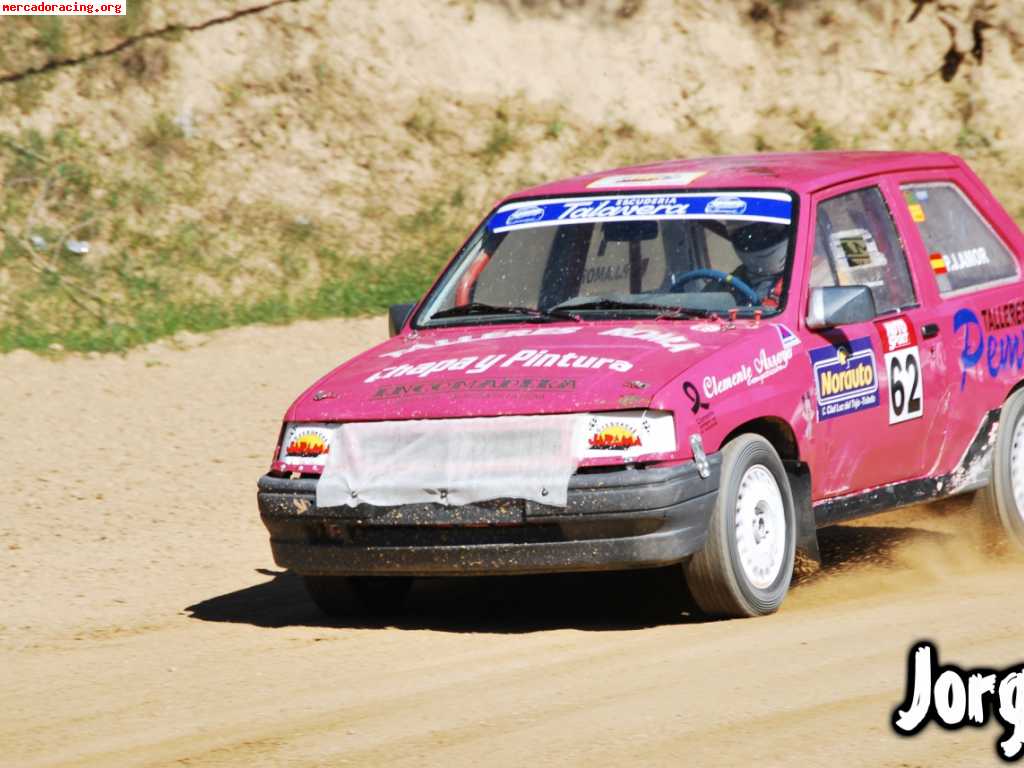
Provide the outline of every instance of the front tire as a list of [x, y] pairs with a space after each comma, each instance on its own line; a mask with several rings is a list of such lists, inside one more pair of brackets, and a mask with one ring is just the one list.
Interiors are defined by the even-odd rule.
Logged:
[[1020, 390], [1009, 397], [1002, 407], [996, 440], [992, 455], [992, 470], [989, 484], [980, 490], [978, 498], [990, 529], [1001, 529], [1002, 538], [1008, 538], [1019, 548], [1024, 549], [1024, 390]]
[[775, 612], [786, 595], [792, 578], [796, 539], [794, 503], [785, 469], [774, 447], [760, 435], [743, 434], [724, 447], [718, 500], [710, 519], [707, 540], [702, 550], [695, 554], [685, 566], [688, 586], [699, 607], [707, 614], [735, 618], [759, 616]]

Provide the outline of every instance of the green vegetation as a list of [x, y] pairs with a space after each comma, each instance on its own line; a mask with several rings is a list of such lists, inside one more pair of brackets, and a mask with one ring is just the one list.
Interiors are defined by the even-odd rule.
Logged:
[[[419, 296], [486, 208], [506, 192], [555, 178], [668, 158], [755, 151], [852, 148], [947, 148], [955, 144], [1012, 210], [1022, 211], [1014, 145], [973, 82], [960, 77], [946, 111], [925, 133], [904, 105], [924, 87], [917, 73], [877, 76], [902, 96], [862, 121], [843, 120], [844, 111], [816, 112], [817, 103], [751, 99], [746, 123], [707, 95], [710, 82], [697, 78], [680, 89], [677, 112], [652, 135], [647, 114], [610, 107], [603, 121], [587, 122], [564, 103], [531, 101], [526, 92], [490, 98], [450, 91], [449, 84], [383, 89], [386, 56], [369, 69], [349, 65], [331, 47], [298, 45], [300, 35], [317, 42], [328, 13], [321, 3], [269, 10], [259, 38], [269, 50], [295, 50], [295, 59], [212, 57], [210, 82], [192, 92], [182, 78], [195, 76], [193, 34], [180, 26], [206, 20], [214, 6], [131, 0], [127, 16], [79, 20], [11, 16], [0, 41], [0, 74], [15, 77], [0, 86], [0, 350], [118, 351], [183, 331], [202, 332], [245, 323], [283, 323], [302, 318], [365, 315]], [[643, 2], [627, 0], [593, 11], [600, 4], [512, 0], [519, 18], [586, 13], [603, 25], [641, 23]], [[845, 20], [802, 0], [761, 0], [746, 15], [772, 24], [762, 42], [785, 54], [784, 17], [794, 24], [811, 12], [817, 29]], [[94, 57], [166, 24], [172, 29]], [[478, 12], [478, 0], [457, 0], [469, 20]], [[208, 30], [210, 41], [234, 40], [223, 27]], [[260, 24], [255, 13], [237, 24]], [[690, 34], [678, 20], [675, 31]]]
[[[559, 175], [673, 155], [674, 150], [625, 122], [588, 129], [513, 100], [497, 108], [441, 112], [425, 97], [402, 122], [411, 142], [399, 150], [441, 165], [437, 184], [408, 188], [378, 175], [372, 186], [325, 176], [322, 189], [330, 210], [349, 215], [344, 221], [331, 214], [315, 214], [286, 202], [290, 190], [276, 179], [258, 201], [238, 202], [229, 177], [240, 157], [237, 151], [205, 138], [201, 127], [190, 135], [181, 127], [186, 119], [160, 110], [141, 120], [129, 151], [114, 154], [73, 128], [0, 135], [0, 177], [4, 178], [0, 206], [0, 350], [118, 351], [183, 331], [204, 332], [236, 325], [371, 314], [420, 296], [490, 202], [505, 191]], [[535, 165], [531, 153], [518, 151], [551, 138], [555, 165]], [[267, 90], [267, 83], [252, 82], [253, 91]], [[386, 161], [370, 155], [365, 167]], [[230, 100], [246, 98], [239, 88]], [[504, 159], [502, 173], [492, 166]]]
[[[395, 245], [383, 259], [349, 251], [339, 244], [351, 241], [337, 227], [267, 205], [216, 211], [198, 221], [172, 215], [175, 206], [191, 199], [201, 200], [205, 184], [200, 169], [215, 149], [188, 146], [172, 120], [162, 115], [140, 135], [139, 146], [151, 155], [151, 164], [140, 179], [103, 170], [97, 151], [71, 130], [59, 130], [49, 137], [32, 132], [17, 137], [0, 136], [0, 156], [6, 169], [0, 220], [3, 242], [0, 259], [0, 353], [19, 348], [43, 351], [56, 345], [68, 351], [117, 351], [183, 331], [202, 332], [247, 323], [283, 323], [296, 320], [383, 312], [389, 304], [419, 297], [456, 246], [466, 224], [451, 225], [451, 214], [464, 203], [460, 189], [397, 220]], [[237, 245], [244, 240], [243, 253], [262, 253], [264, 258], [256, 262], [240, 254]]]
[[840, 147], [839, 141], [827, 130], [821, 124], [815, 124], [809, 134], [808, 141], [811, 149], [818, 151], [836, 149]]
[[480, 156], [485, 165], [491, 165], [516, 147], [519, 143], [515, 133], [515, 127], [508, 112], [505, 108], [500, 108], [496, 112], [486, 144], [480, 152]]

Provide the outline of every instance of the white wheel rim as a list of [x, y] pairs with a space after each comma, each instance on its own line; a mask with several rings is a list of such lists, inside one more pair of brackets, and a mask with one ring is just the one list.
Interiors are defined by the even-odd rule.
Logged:
[[1015, 424], [1010, 453], [1010, 474], [1011, 486], [1018, 515], [1024, 517], [1024, 417]]
[[736, 502], [736, 541], [740, 564], [744, 574], [749, 582], [758, 589], [767, 589], [776, 581], [783, 564], [787, 537], [785, 511], [781, 493], [775, 477], [767, 467], [758, 464], [750, 467], [744, 472], [739, 484]]

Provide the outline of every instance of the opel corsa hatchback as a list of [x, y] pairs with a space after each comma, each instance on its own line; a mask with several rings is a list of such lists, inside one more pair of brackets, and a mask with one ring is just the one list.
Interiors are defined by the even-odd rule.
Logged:
[[259, 480], [258, 502], [277, 564], [302, 575], [314, 601], [328, 613], [343, 610], [342, 590], [353, 586], [368, 607], [395, 606], [416, 577], [623, 569], [675, 565], [701, 608], [711, 615], [750, 616], [775, 612], [787, 592], [797, 551], [817, 559], [816, 528], [896, 506], [980, 490], [982, 502], [1013, 540], [1024, 541], [1024, 301], [1020, 265], [1024, 236], [962, 160], [950, 155], [858, 152], [722, 157], [608, 171], [532, 188], [509, 197], [488, 214], [418, 304], [391, 308], [392, 339], [340, 365], [301, 394], [287, 412], [269, 473]]

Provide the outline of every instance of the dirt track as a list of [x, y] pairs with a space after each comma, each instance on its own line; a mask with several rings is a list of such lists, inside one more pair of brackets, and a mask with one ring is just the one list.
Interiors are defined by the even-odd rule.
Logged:
[[906, 649], [919, 637], [935, 639], [943, 661], [1000, 667], [1022, 661], [1020, 561], [986, 558], [970, 543], [965, 513], [909, 510], [823, 534], [827, 565], [795, 589], [778, 615], [756, 621], [652, 623], [638, 595], [658, 584], [654, 573], [418, 583], [406, 618], [380, 626], [325, 622], [306, 600], [298, 580], [274, 568], [255, 507], [255, 480], [268, 464], [280, 416], [292, 397], [315, 376], [382, 335], [384, 323], [379, 319], [243, 329], [111, 357], [50, 362], [21, 352], [0, 358], [0, 432], [8, 443], [0, 480], [6, 499], [0, 519], [0, 681], [0, 761], [11, 766], [318, 765], [739, 765], [755, 759], [758, 765], [995, 765], [996, 727], [945, 732], [932, 725], [914, 739], [898, 739], [888, 725], [889, 711], [902, 697]]

